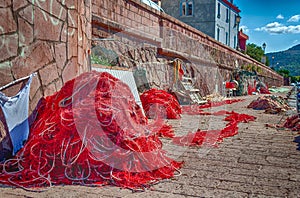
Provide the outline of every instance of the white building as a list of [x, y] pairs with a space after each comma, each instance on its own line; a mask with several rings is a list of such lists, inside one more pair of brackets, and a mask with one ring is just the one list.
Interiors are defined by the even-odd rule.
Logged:
[[229, 0], [162, 0], [161, 5], [164, 11], [168, 14], [186, 23], [215, 39], [233, 48], [236, 48], [238, 43], [238, 29], [240, 17], [239, 16], [240, 11], [237, 6], [233, 5], [233, 0], [227, 1]]

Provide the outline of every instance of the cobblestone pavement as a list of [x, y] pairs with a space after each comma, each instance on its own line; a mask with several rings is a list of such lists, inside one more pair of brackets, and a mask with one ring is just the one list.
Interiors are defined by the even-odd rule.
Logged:
[[[30, 192], [14, 188], [1, 188], [0, 196], [5, 198], [10, 197], [128, 197], [164, 197], [162, 198], [175, 197], [300, 197], [300, 152], [297, 145], [293, 140], [300, 135], [295, 132], [264, 127], [266, 123], [276, 124], [282, 119], [282, 115], [272, 115], [246, 108], [246, 107], [256, 96], [247, 96], [245, 101], [225, 106], [226, 110], [233, 110], [240, 113], [246, 113], [257, 117], [256, 121], [248, 123], [239, 123], [239, 134], [233, 137], [227, 138], [217, 147], [197, 148], [185, 148], [181, 151], [176, 150], [169, 140], [163, 140], [166, 148], [176, 160], [185, 160], [185, 166], [181, 171], [181, 175], [177, 176], [173, 179], [163, 181], [142, 192], [133, 192], [130, 190], [113, 187], [97, 187], [71, 186], [59, 186], [53, 187], [44, 192], [38, 193]], [[175, 127], [177, 135], [198, 128], [204, 129], [207, 128], [211, 129], [223, 127], [224, 123], [221, 118], [217, 119], [212, 117], [183, 116], [182, 120], [168, 120]]]

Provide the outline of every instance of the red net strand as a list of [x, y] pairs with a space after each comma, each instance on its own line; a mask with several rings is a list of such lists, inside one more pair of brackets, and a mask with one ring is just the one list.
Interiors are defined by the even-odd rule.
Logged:
[[285, 121], [283, 125], [283, 127], [291, 129], [294, 131], [300, 131], [300, 118], [298, 114], [294, 114], [296, 115], [289, 116]]
[[171, 125], [167, 124], [164, 124], [161, 128], [158, 133], [159, 137], [167, 138], [171, 138], [175, 137], [174, 129], [173, 129]]
[[[216, 146], [216, 144], [222, 142], [224, 138], [232, 137], [233, 136], [238, 134], [238, 123], [242, 122], [247, 123], [250, 121], [255, 121], [256, 117], [250, 115], [244, 114], [240, 114], [233, 111], [232, 112], [226, 111], [208, 112], [204, 112], [201, 110], [197, 109], [199, 113], [198, 115], [210, 115], [217, 116], [228, 115], [223, 119], [228, 122], [224, 128], [220, 130], [208, 130], [204, 131], [199, 129], [195, 132], [194, 133], [190, 132], [187, 135], [174, 137], [172, 140], [174, 144], [176, 144], [182, 146], [201, 146], [205, 143], [207, 145], [212, 146]], [[195, 109], [191, 109], [191, 112], [188, 111], [188, 107], [183, 110], [188, 114], [197, 115]]]

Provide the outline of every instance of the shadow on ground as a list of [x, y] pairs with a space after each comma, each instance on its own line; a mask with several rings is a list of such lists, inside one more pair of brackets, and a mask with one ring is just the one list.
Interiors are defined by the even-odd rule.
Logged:
[[294, 142], [297, 143], [299, 144], [297, 146], [299, 147], [296, 149], [300, 151], [300, 136], [298, 136], [296, 137], [295, 138]]

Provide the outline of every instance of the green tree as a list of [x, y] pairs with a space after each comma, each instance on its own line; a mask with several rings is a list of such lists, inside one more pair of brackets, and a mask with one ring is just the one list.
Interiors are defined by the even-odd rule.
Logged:
[[[262, 47], [255, 45], [257, 44], [252, 43], [251, 44], [247, 44], [247, 48], [246, 53], [248, 55], [252, 58], [260, 62], [261, 62], [263, 56], [265, 56], [264, 51], [262, 48]], [[266, 65], [269, 66], [269, 60], [267, 56], [266, 59]]]
[[280, 69], [276, 72], [279, 74], [285, 77], [289, 77], [290, 75], [290, 71], [286, 69]]
[[291, 76], [291, 82], [293, 83], [300, 82], [300, 76]]

